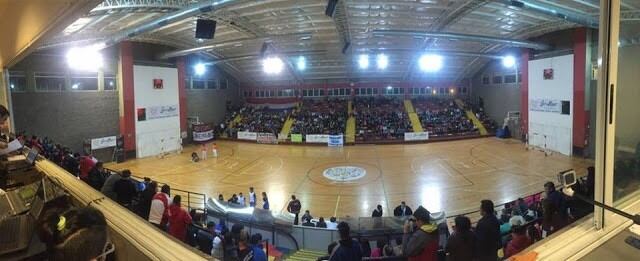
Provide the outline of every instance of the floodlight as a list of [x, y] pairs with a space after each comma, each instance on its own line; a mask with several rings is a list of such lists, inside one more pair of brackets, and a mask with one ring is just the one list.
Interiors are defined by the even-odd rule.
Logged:
[[369, 65], [369, 58], [367, 54], [362, 54], [359, 56], [358, 63], [360, 68], [363, 69], [367, 69]]
[[305, 57], [301, 56], [299, 58], [298, 56], [297, 66], [298, 70], [302, 71], [306, 69], [306, 61]]
[[70, 68], [77, 70], [95, 72], [102, 68], [103, 64], [103, 60], [102, 55], [99, 51], [98, 46], [90, 46], [86, 47], [75, 47], [70, 49], [66, 54], [67, 62]]
[[283, 62], [280, 58], [276, 57], [267, 57], [267, 58], [263, 60], [263, 69], [265, 73], [270, 74], [279, 74], [282, 70], [284, 66]]
[[439, 55], [431, 54], [425, 54], [420, 57], [419, 61], [419, 65], [421, 70], [427, 72], [436, 72], [440, 70], [443, 66], [443, 57]]
[[503, 66], [507, 68], [511, 68], [515, 66], [516, 62], [516, 60], [513, 56], [509, 55], [510, 56], [505, 56], [502, 58], [502, 62]]
[[387, 68], [389, 62], [388, 57], [384, 54], [378, 54], [377, 57], [377, 65], [378, 69], [379, 69], [383, 70]]
[[194, 66], [194, 71], [196, 75], [202, 75], [206, 72], [206, 68], [205, 64], [201, 63], [199, 63]]

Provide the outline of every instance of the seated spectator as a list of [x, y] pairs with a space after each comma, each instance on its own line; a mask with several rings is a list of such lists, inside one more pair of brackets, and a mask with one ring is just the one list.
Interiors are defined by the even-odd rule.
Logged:
[[309, 210], [305, 210], [305, 212], [301, 219], [303, 220], [307, 219], [305, 220], [311, 221], [313, 218], [310, 214]]
[[47, 247], [47, 260], [54, 261], [81, 260], [102, 260], [98, 258], [106, 258], [108, 252], [104, 252], [106, 248], [108, 240], [107, 224], [104, 215], [97, 209], [90, 207], [84, 207], [82, 208], [74, 208], [61, 213], [54, 210], [45, 213], [41, 221], [38, 234], [41, 240]]
[[253, 260], [256, 261], [267, 261], [267, 257], [263, 249], [264, 248], [262, 244], [262, 235], [258, 233], [257, 233], [253, 235], [252, 234], [250, 242], [253, 253]]
[[302, 222], [303, 220], [302, 226], [313, 227], [315, 227], [315, 224], [311, 222], [311, 220], [310, 219], [302, 218]]
[[376, 243], [376, 247], [371, 250], [371, 254], [370, 256], [371, 258], [375, 258], [382, 257], [383, 255], [383, 250], [385, 246], [388, 243], [384, 240], [377, 240]]
[[317, 261], [325, 261], [329, 260], [330, 256], [334, 251], [335, 247], [339, 244], [337, 242], [333, 242], [328, 245], [327, 250], [328, 255], [317, 258]]
[[130, 178], [132, 172], [128, 171], [123, 171], [121, 175], [121, 179], [115, 182], [113, 189], [116, 195], [116, 201], [123, 206], [128, 208], [132, 208], [132, 201], [135, 195], [137, 194], [136, 185]]
[[155, 194], [152, 200], [148, 221], [153, 224], [161, 230], [165, 230], [165, 227], [168, 220], [169, 214], [170, 187], [166, 184], [162, 186], [161, 191]]
[[116, 200], [116, 194], [114, 190], [114, 186], [117, 181], [119, 181], [122, 177], [121, 175], [128, 172], [128, 175], [132, 174], [128, 171], [130, 170], [126, 169], [121, 171], [121, 173], [118, 173], [112, 174], [105, 180], [104, 184], [101, 189], [101, 191], [104, 195], [113, 200]]
[[362, 251], [362, 256], [365, 257], [370, 257], [371, 255], [371, 250], [372, 252], [370, 245], [369, 240], [365, 238], [361, 238], [359, 241]]
[[319, 221], [316, 223], [316, 227], [321, 228], [327, 228], [327, 224], [324, 219], [323, 217], [319, 217]]
[[97, 162], [93, 168], [89, 171], [88, 178], [88, 184], [92, 187], [97, 190], [100, 190], [104, 184], [106, 180], [109, 175], [110, 174], [106, 173], [103, 167], [103, 162]]
[[394, 209], [394, 216], [398, 217], [411, 216], [413, 213], [411, 208], [407, 206], [405, 202], [403, 201], [402, 200], [401, 204]]
[[517, 201], [517, 205], [520, 211], [520, 214], [523, 215], [523, 214], [527, 213], [528, 207], [528, 206], [523, 198], [518, 198]]
[[329, 222], [327, 222], [327, 229], [335, 229], [333, 230], [337, 229], [338, 223], [335, 221], [338, 220], [334, 217], [331, 217]]
[[512, 210], [512, 214], [510, 220], [509, 218], [509, 222], [512, 226], [513, 227], [515, 225], [524, 225], [526, 222], [523, 216], [521, 215], [520, 208], [515, 208]]
[[508, 258], [520, 252], [528, 247], [532, 244], [531, 240], [527, 237], [526, 233], [526, 227], [518, 225], [513, 227], [511, 234], [512, 238], [507, 244], [504, 251], [504, 258]]
[[385, 97], [356, 97], [353, 101], [354, 108], [353, 113], [356, 119], [356, 129], [360, 132], [356, 133], [356, 138], [360, 140], [366, 140], [385, 139], [390, 140], [399, 139], [403, 139], [404, 133], [411, 130], [411, 125], [407, 114], [405, 110], [401, 99]]
[[79, 164], [79, 168], [80, 174], [79, 176], [81, 180], [86, 181], [84, 182], [89, 183], [88, 176], [90, 171], [95, 165], [97, 161], [94, 157], [87, 153], [86, 152], [84, 156], [80, 158]]
[[411, 100], [414, 106], [417, 114], [425, 131], [429, 132], [430, 136], [458, 135], [476, 133], [475, 127], [471, 121], [467, 117], [464, 108], [460, 108], [454, 101], [453, 99], [449, 99], [426, 97]]
[[208, 222], [206, 226], [206, 230], [198, 229], [197, 234], [198, 248], [204, 253], [210, 255], [212, 254], [212, 250], [214, 242], [215, 234], [215, 223], [211, 221], [209, 222]]
[[447, 261], [458, 261], [473, 260], [474, 254], [475, 244], [475, 236], [471, 230], [471, 222], [469, 218], [464, 216], [459, 216], [454, 219], [455, 225], [455, 229], [454, 233], [450, 236], [447, 242], [445, 249], [447, 256]]
[[481, 260], [497, 260], [497, 251], [501, 247], [500, 224], [494, 213], [494, 205], [492, 201], [488, 200], [482, 200], [481, 203], [480, 212], [482, 217], [478, 222], [475, 229], [476, 241], [476, 257]]
[[424, 261], [433, 260], [437, 260], [437, 254], [439, 238], [438, 228], [437, 225], [430, 223], [430, 212], [420, 205], [413, 215], [415, 219], [415, 231], [414, 228], [414, 222], [409, 220], [406, 221], [404, 227], [404, 233], [402, 242], [403, 246], [403, 253], [407, 256], [409, 261], [418, 260]]
[[350, 229], [349, 225], [345, 222], [340, 222], [338, 225], [338, 229], [340, 237], [338, 244], [334, 249], [329, 259], [331, 261], [346, 261], [361, 260], [363, 256], [362, 250], [360, 244], [356, 240], [351, 238], [350, 233]]
[[343, 100], [335, 100], [304, 100], [299, 110], [299, 111], [293, 113], [293, 115], [296, 120], [291, 130], [291, 134], [300, 134], [304, 135], [311, 134], [344, 134], [347, 117], [347, 102]]
[[168, 219], [169, 225], [168, 230], [169, 234], [186, 243], [187, 228], [192, 222], [192, 218], [186, 210], [182, 208], [181, 203], [181, 196], [179, 195], [174, 196], [172, 204], [169, 207], [169, 212], [170, 214]]
[[149, 218], [149, 214], [152, 202], [153, 199], [157, 192], [157, 186], [158, 186], [157, 182], [153, 181], [145, 188], [145, 190], [141, 193], [140, 197], [140, 201], [138, 203], [138, 214], [143, 218], [146, 220]]

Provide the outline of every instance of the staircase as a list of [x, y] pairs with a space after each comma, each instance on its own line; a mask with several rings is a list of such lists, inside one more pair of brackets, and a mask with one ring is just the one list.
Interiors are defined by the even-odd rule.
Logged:
[[289, 134], [291, 130], [293, 124], [295, 120], [289, 116], [288, 116], [286, 121], [284, 123], [279, 135], [279, 137], [288, 137]]
[[352, 114], [353, 108], [352, 101], [348, 101], [348, 112], [349, 118], [347, 119], [345, 131], [345, 143], [355, 143], [356, 125], [355, 117], [351, 116]]
[[[489, 133], [488, 132], [482, 123], [471, 110], [465, 110], [465, 111], [467, 118], [471, 120], [476, 128], [478, 129], [481, 135], [486, 135]], [[465, 107], [463, 101], [459, 99], [455, 99], [455, 101], [459, 108], [462, 109]]]
[[411, 101], [412, 100], [406, 99], [404, 102], [405, 109], [409, 117], [412, 126], [413, 132], [424, 132], [423, 128]]
[[302, 249], [285, 259], [285, 260], [302, 261], [314, 261], [318, 259], [320, 257], [325, 256], [328, 254], [322, 252], [310, 250], [307, 250]]

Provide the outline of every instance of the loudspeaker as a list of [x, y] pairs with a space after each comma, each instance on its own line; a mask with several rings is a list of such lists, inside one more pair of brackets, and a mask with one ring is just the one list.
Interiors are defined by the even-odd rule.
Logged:
[[196, 27], [195, 38], [202, 39], [213, 39], [214, 37], [215, 32], [216, 28], [216, 21], [214, 20], [202, 19], [198, 19], [196, 25]]
[[338, 2], [338, 0], [328, 0], [327, 6], [325, 11], [325, 15], [330, 16], [328, 17], [333, 17], [335, 12], [336, 7]]
[[562, 109], [561, 114], [566, 115], [570, 115], [570, 101], [561, 101], [561, 105]]

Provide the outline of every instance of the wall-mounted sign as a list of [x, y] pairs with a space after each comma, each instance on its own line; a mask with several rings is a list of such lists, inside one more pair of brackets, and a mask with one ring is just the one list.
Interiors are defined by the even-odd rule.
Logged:
[[153, 79], [153, 88], [156, 89], [163, 89], [163, 80], [161, 79]]
[[547, 69], [544, 69], [543, 72], [543, 79], [546, 80], [553, 80], [554, 76], [554, 70], [551, 68]]
[[561, 113], [562, 111], [562, 105], [560, 101], [559, 100], [543, 99], [531, 99], [529, 102], [529, 107], [530, 111], [546, 112]]
[[138, 108], [137, 111], [137, 117], [138, 121], [145, 121], [146, 119], [146, 108]]

